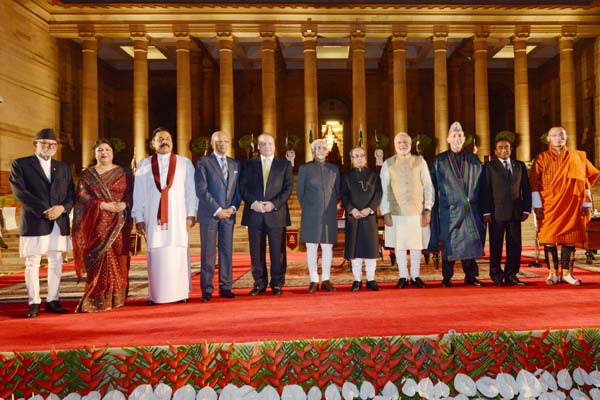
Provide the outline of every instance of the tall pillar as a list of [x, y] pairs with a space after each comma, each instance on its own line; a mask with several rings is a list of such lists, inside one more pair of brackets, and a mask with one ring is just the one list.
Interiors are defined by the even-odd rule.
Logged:
[[576, 149], [577, 145], [576, 114], [575, 89], [575, 85], [573, 45], [576, 34], [576, 27], [567, 27], [565, 26], [558, 40], [560, 53], [560, 84], [561, 124], [567, 132], [567, 144], [569, 148]]
[[362, 147], [367, 149], [367, 130], [366, 107], [366, 90], [365, 67], [365, 36], [364, 32], [360, 30], [355, 30], [351, 35], [352, 78], [352, 142], [350, 148], [359, 144], [360, 138], [360, 131], [362, 131], [363, 139]]
[[214, 66], [209, 57], [203, 57], [203, 77], [202, 110], [202, 136], [210, 136], [215, 129], [215, 96], [213, 80], [214, 74]]
[[192, 141], [201, 136], [203, 132], [202, 126], [203, 114], [203, 104], [202, 106], [204, 88], [203, 81], [203, 61], [204, 55], [202, 49], [197, 49], [192, 46], [190, 54], [191, 95], [191, 123]]
[[447, 42], [448, 32], [442, 29], [434, 30], [433, 40], [434, 52], [434, 99], [435, 135], [437, 142], [436, 153], [448, 150], [447, 137], [449, 126], [448, 117], [447, 62], [446, 58], [447, 50], [446, 46]]
[[98, 43], [95, 33], [91, 32], [80, 32], [80, 36], [82, 40], [82, 113], [81, 121], [82, 121], [81, 133], [82, 155], [82, 166], [87, 167], [94, 157], [93, 152], [93, 146], [98, 137], [99, 120], [98, 115], [98, 61], [97, 57]]
[[262, 46], [261, 50], [262, 60], [262, 120], [263, 132], [269, 132], [276, 138], [278, 133], [277, 128], [276, 88], [275, 53], [277, 42], [274, 33], [270, 32], [261, 32]]
[[461, 73], [463, 61], [462, 57], [452, 57], [448, 66], [449, 84], [450, 89], [448, 94], [449, 100], [449, 119], [456, 120], [463, 123], [463, 94], [461, 86], [461, 79], [462, 75]]
[[488, 81], [487, 42], [488, 32], [479, 32], [474, 38], [474, 64], [475, 86], [475, 133], [478, 137], [478, 141], [477, 146], [479, 155], [482, 160], [487, 156], [491, 154], [490, 147], [489, 107], [488, 90]]
[[516, 155], [517, 159], [526, 161], [531, 159], [531, 147], [530, 126], [529, 103], [528, 67], [526, 47], [529, 34], [528, 28], [527, 31], [516, 32], [513, 38], [514, 60], [515, 114], [515, 128], [516, 132], [519, 136], [519, 144]]
[[393, 114], [394, 124], [393, 136], [399, 132], [407, 132], [408, 128], [407, 105], [407, 92], [406, 69], [406, 32], [398, 32], [393, 34], [392, 41], [392, 50], [393, 58], [392, 62], [393, 70]]
[[187, 31], [175, 31], [174, 35], [176, 39], [177, 69], [177, 153], [191, 159], [190, 141], [191, 141], [191, 84], [190, 58], [190, 38]]
[[149, 39], [145, 31], [131, 31], [131, 37], [134, 49], [133, 72], [133, 130], [134, 158], [139, 161], [146, 156], [146, 138], [149, 134], [148, 99], [148, 62], [147, 53]]
[[600, 165], [600, 73], [597, 72], [600, 71], [600, 36], [596, 37], [594, 47], [594, 70], [597, 71], [595, 75], [595, 96], [594, 103], [595, 123], [596, 129], [594, 141], [595, 145], [595, 165]]
[[[235, 140], [234, 123], [234, 96], [233, 73], [233, 37], [230, 32], [218, 32], [217, 36], [219, 44], [219, 60], [220, 88], [219, 98], [220, 116], [220, 129], [228, 133], [232, 140], [232, 144]], [[233, 156], [235, 146], [231, 145], [229, 151]]]
[[305, 144], [305, 160], [308, 161], [312, 160], [312, 154], [310, 148], [310, 139], [309, 135], [312, 131], [312, 139], [316, 138], [318, 134], [318, 125], [319, 121], [318, 108], [317, 75], [317, 63], [316, 52], [317, 34], [313, 29], [308, 29], [303, 32], [304, 60], [304, 104]]

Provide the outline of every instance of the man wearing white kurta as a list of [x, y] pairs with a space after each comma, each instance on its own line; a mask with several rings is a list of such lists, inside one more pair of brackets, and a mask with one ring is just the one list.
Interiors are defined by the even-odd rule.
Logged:
[[394, 144], [397, 155], [385, 160], [380, 173], [383, 193], [380, 208], [385, 220], [385, 246], [395, 248], [400, 277], [396, 287], [403, 288], [408, 286], [407, 250], [410, 250], [411, 266], [411, 285], [420, 288], [426, 288], [425, 284], [420, 277], [420, 266], [421, 250], [428, 247], [430, 233], [429, 225], [434, 198], [433, 187], [428, 167], [423, 157], [410, 154], [411, 144], [411, 137], [402, 131], [394, 137]]
[[146, 236], [149, 290], [148, 304], [176, 302], [186, 302], [191, 291], [191, 277], [188, 232], [195, 223], [195, 216], [197, 212], [198, 202], [195, 191], [194, 168], [190, 160], [172, 153], [173, 142], [170, 133], [162, 128], [158, 128], [153, 132], [152, 145], [156, 151], [155, 155], [145, 158], [138, 164], [135, 176], [132, 215], [136, 223], [137, 232]]

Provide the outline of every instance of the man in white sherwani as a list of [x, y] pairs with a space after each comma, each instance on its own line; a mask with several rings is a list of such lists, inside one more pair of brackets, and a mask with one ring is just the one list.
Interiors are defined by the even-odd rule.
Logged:
[[394, 145], [397, 154], [384, 162], [380, 173], [380, 177], [383, 191], [380, 209], [385, 221], [385, 246], [395, 248], [400, 278], [397, 284], [396, 288], [404, 288], [408, 286], [407, 250], [410, 250], [411, 267], [410, 272], [410, 284], [421, 289], [427, 286], [420, 277], [420, 268], [421, 250], [428, 247], [430, 233], [429, 226], [431, 215], [431, 209], [434, 203], [434, 193], [430, 173], [424, 157], [410, 154], [412, 140], [408, 134], [401, 132], [394, 137]]
[[149, 291], [147, 304], [152, 305], [159, 303], [187, 302], [191, 289], [191, 275], [188, 233], [191, 227], [195, 224], [198, 204], [195, 190], [194, 167], [190, 160], [172, 152], [173, 142], [170, 132], [163, 128], [158, 128], [153, 131], [152, 144], [157, 153], [144, 159], [138, 164], [135, 177], [132, 214], [138, 233], [146, 236]]

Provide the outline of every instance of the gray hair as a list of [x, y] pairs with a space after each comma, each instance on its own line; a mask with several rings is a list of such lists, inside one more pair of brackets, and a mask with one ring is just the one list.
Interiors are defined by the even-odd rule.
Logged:
[[311, 144], [311, 149], [313, 153], [315, 152], [315, 148], [317, 144], [321, 144], [327, 147], [327, 141], [324, 139], [322, 138], [314, 140]]

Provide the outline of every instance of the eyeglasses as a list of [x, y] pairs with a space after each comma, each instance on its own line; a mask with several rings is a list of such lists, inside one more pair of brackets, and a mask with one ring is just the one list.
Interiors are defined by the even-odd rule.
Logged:
[[41, 146], [50, 147], [57, 147], [58, 145], [58, 143], [56, 142], [51, 142], [38, 140], [37, 143], [43, 145]]

